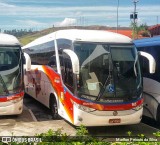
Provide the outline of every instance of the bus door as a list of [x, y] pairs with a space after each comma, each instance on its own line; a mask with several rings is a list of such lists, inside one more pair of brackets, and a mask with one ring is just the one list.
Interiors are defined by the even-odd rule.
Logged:
[[36, 95], [35, 82], [35, 74], [34, 70], [29, 70], [31, 71], [25, 71], [25, 77], [24, 75], [25, 83], [25, 89], [26, 93], [30, 94], [29, 95], [34, 97], [34, 99]]
[[[70, 98], [75, 94], [76, 88], [77, 80], [79, 73], [79, 61], [77, 56], [73, 51], [68, 49], [64, 49], [60, 56], [60, 62], [61, 74], [64, 87], [63, 85], [63, 90], [64, 96], [63, 105], [66, 107], [65, 110], [70, 110], [70, 117], [73, 116], [73, 106]], [[63, 112], [59, 112], [60, 115], [64, 117], [64, 114], [67, 114]], [[71, 121], [74, 118], [70, 118]]]

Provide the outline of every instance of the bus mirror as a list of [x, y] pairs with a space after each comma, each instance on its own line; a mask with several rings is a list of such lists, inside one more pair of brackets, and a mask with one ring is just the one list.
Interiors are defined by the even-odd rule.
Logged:
[[26, 53], [24, 53], [25, 61], [25, 65], [26, 71], [30, 71], [31, 69], [31, 61], [30, 56]]
[[151, 73], [155, 73], [156, 63], [156, 62], [152, 55], [148, 53], [141, 51], [139, 51], [139, 54], [142, 56], [146, 57], [149, 61], [149, 72]]
[[79, 61], [78, 56], [75, 54], [76, 53], [69, 49], [64, 49], [63, 52], [64, 52], [70, 56], [72, 64], [73, 72], [75, 74], [79, 75]]

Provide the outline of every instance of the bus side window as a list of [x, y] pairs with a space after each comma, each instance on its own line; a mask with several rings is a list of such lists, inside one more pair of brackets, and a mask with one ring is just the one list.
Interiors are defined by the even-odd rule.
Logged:
[[57, 39], [57, 43], [59, 51], [61, 49], [72, 49], [72, 41], [67, 39]]
[[48, 64], [51, 68], [52, 68], [57, 72], [56, 57], [57, 56], [54, 56], [50, 57]]

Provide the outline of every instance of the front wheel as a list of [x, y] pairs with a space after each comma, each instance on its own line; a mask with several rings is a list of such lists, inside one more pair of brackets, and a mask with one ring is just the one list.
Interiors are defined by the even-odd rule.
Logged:
[[160, 103], [157, 108], [156, 120], [159, 124], [160, 122]]
[[59, 119], [58, 110], [57, 102], [55, 98], [56, 97], [51, 97], [50, 100], [50, 107], [52, 118], [53, 119]]

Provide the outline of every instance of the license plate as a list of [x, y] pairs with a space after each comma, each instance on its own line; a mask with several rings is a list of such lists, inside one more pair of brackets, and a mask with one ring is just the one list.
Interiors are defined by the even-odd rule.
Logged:
[[111, 124], [116, 123], [121, 123], [121, 119], [109, 119], [109, 123], [113, 123]]

